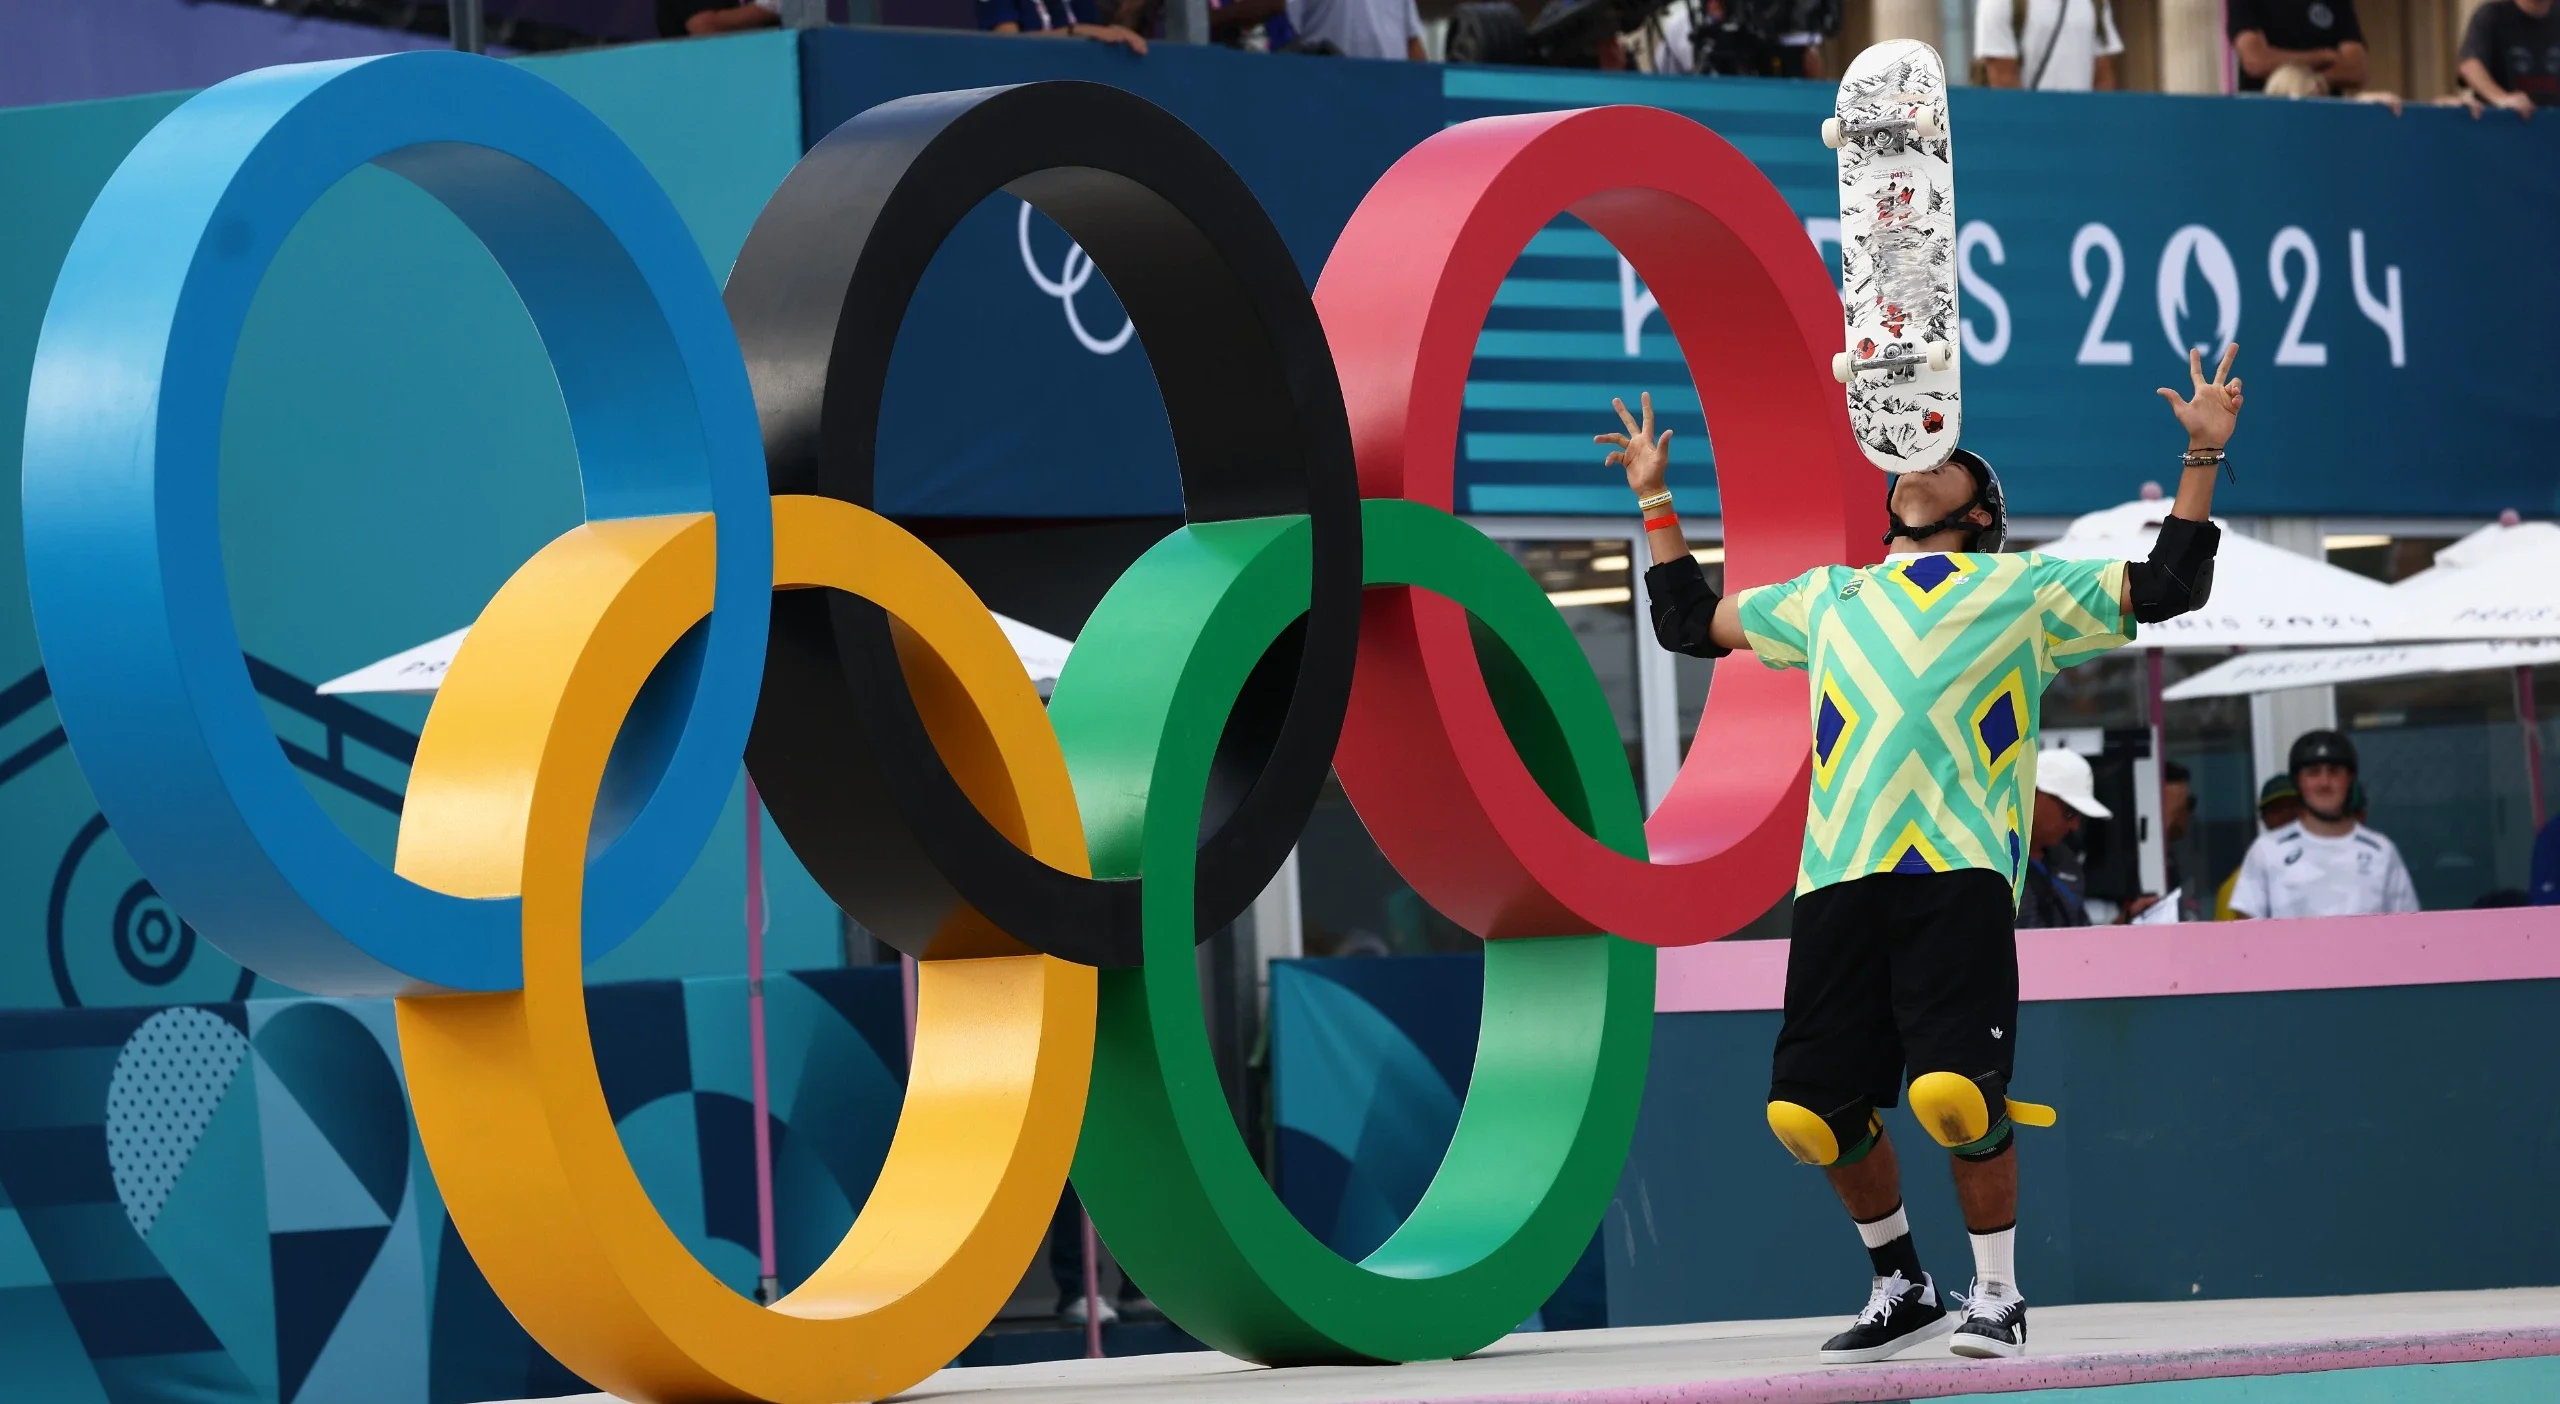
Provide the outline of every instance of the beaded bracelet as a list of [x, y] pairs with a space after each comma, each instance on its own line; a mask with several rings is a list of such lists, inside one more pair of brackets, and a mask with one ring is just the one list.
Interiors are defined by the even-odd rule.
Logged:
[[2184, 452], [2181, 457], [2182, 469], [2205, 468], [2209, 470], [2217, 466], [2222, 468], [2227, 478], [2236, 482], [2236, 473], [2228, 460], [2226, 450], [2219, 448], [2206, 449], [2191, 449]]

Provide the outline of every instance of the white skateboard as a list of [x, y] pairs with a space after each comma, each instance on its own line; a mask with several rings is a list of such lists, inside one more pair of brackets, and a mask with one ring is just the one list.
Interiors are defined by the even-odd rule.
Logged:
[[1940, 55], [1924, 42], [1901, 40], [1870, 46], [1851, 63], [1839, 87], [1834, 116], [1823, 123], [1822, 140], [1838, 152], [1842, 275], [1847, 349], [1834, 357], [1833, 374], [1845, 384], [1852, 430], [1870, 461], [1891, 474], [1927, 469], [1944, 462], [1957, 446], [1960, 423], [1959, 327], [1951, 150], [1944, 71]]

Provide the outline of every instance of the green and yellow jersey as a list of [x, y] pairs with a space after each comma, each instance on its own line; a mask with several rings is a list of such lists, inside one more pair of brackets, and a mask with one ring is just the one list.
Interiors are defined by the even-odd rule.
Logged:
[[1814, 772], [1797, 894], [1874, 873], [1991, 869], [2021, 882], [2031, 815], [2040, 694], [2060, 670], [2130, 641], [2135, 623], [2120, 607], [2125, 563], [2017, 554], [1906, 555], [1870, 567], [1822, 566], [1786, 582], [1740, 592], [1735, 605], [1752, 648], [1766, 665], [1809, 670]]

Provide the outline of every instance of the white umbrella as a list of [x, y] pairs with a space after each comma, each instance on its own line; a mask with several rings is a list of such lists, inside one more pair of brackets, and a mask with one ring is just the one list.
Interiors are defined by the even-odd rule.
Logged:
[[[2138, 649], [2197, 649], [2295, 647], [2370, 643], [2394, 606], [2391, 587], [2342, 569], [2226, 530], [2218, 548], [2210, 600], [2203, 608], [2163, 622], [2141, 626], [2133, 646]], [[2148, 555], [2170, 502], [2145, 499], [2076, 519], [2064, 536], [2039, 548], [2044, 554], [2077, 559], [2142, 559]]]
[[[2381, 638], [2474, 638], [2471, 642], [2384, 643], [2371, 646], [2256, 653], [2231, 659], [2164, 691], [2164, 701], [2240, 695], [2290, 688], [2502, 669], [2513, 671], [2518, 718], [2526, 752], [2532, 811], [2537, 828], [2545, 814], [2531, 669], [2560, 660], [2560, 638], [2520, 636], [2479, 639], [2481, 622], [2518, 607], [2491, 602], [2529, 597], [2530, 581], [2560, 576], [2560, 525], [2517, 522], [2511, 512], [2500, 523], [2481, 528], [2438, 553], [2433, 566], [2388, 588], [2395, 607], [2382, 617]], [[2546, 617], [2560, 621], [2546, 601]]]
[[2166, 688], [2165, 700], [2179, 701], [2414, 676], [2428, 676], [2560, 662], [2560, 641], [2495, 641], [2441, 644], [2387, 644], [2353, 648], [2257, 652], [2233, 658]]
[[2393, 587], [2400, 607], [2384, 620], [2377, 637], [2394, 640], [2513, 639], [2560, 639], [2560, 527], [2550, 523], [2502, 522], [2471, 534], [2438, 554], [2435, 565]]
[[[354, 694], [432, 695], [438, 690], [445, 673], [469, 631], [466, 627], [357, 669], [318, 685], [316, 691], [325, 695]], [[1071, 641], [998, 613], [995, 618], [1042, 696], [1047, 696], [1062, 671], [1073, 645]]]
[[[2391, 603], [2390, 587], [2316, 560], [2225, 530], [2218, 547], [2210, 599], [2204, 607], [2162, 622], [2140, 625], [2132, 648], [2146, 652], [2144, 718], [2151, 735], [2150, 756], [2135, 765], [2142, 870], [2146, 884], [2165, 880], [2165, 838], [2160, 816], [2160, 760], [2165, 757], [2164, 654], [2169, 649], [2215, 649], [2358, 644], [2369, 643]], [[2145, 498], [2077, 518], [2062, 537], [2039, 548], [2042, 553], [2067, 559], [2145, 559], [2173, 504], [2165, 498]]]

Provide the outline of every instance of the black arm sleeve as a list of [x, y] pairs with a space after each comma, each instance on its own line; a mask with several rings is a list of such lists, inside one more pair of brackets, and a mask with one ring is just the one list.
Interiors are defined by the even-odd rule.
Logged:
[[1727, 655], [1731, 650], [1714, 643], [1710, 629], [1721, 597], [1708, 583], [1701, 567], [1693, 557], [1684, 555], [1652, 566], [1644, 576], [1655, 634], [1659, 645], [1669, 651], [1710, 659]]
[[2127, 590], [2137, 622], [2156, 623], [2202, 607], [2209, 601], [2215, 556], [2221, 529], [2210, 521], [2196, 522], [2173, 516], [2164, 519], [2149, 559], [2127, 563]]

